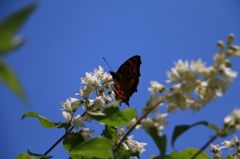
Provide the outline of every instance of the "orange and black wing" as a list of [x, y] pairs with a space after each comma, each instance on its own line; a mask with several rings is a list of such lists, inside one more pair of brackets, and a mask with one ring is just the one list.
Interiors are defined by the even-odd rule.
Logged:
[[129, 99], [135, 91], [136, 93], [137, 91], [137, 87], [139, 83], [139, 78], [141, 75], [140, 73], [141, 57], [137, 55], [135, 56], [134, 56], [129, 59], [121, 65], [116, 73], [114, 72], [110, 72], [113, 77], [114, 83], [114, 90], [116, 97], [116, 99], [122, 99], [129, 107]]

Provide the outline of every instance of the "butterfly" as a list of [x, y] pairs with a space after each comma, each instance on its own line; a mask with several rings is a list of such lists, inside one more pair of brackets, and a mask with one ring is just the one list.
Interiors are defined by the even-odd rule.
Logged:
[[114, 91], [116, 100], [120, 99], [129, 106], [129, 100], [133, 93], [137, 92], [137, 87], [139, 83], [139, 77], [141, 76], [140, 71], [140, 65], [142, 64], [141, 59], [142, 58], [138, 55], [136, 55], [130, 58], [121, 65], [117, 71], [117, 72], [110, 71], [111, 76], [112, 74], [114, 85]]

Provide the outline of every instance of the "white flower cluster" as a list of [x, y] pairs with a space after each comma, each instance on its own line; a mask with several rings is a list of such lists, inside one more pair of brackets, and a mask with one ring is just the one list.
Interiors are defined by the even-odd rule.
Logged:
[[200, 111], [201, 108], [212, 101], [216, 99], [217, 96], [221, 96], [225, 92], [231, 82], [237, 77], [237, 73], [231, 69], [231, 63], [228, 57], [233, 57], [240, 56], [239, 46], [232, 45], [234, 38], [233, 34], [230, 34], [226, 40], [227, 46], [224, 46], [223, 42], [219, 41], [217, 44], [220, 49], [220, 51], [214, 55], [214, 65], [207, 67], [205, 63], [200, 59], [196, 61], [188, 61], [178, 60], [178, 62], [174, 63], [175, 67], [171, 69], [171, 72], [167, 72], [168, 79], [167, 82], [176, 84], [169, 89], [167, 89], [162, 85], [155, 81], [151, 81], [151, 86], [149, 89], [155, 97], [151, 97], [151, 103], [156, 103], [162, 99], [155, 94], [164, 90], [168, 90], [164, 97], [168, 103], [167, 106], [168, 112], [173, 112], [175, 113], [177, 109], [184, 111], [187, 109], [191, 109], [195, 111]]
[[[73, 124], [76, 130], [78, 130], [80, 126], [81, 127], [85, 127], [87, 126], [83, 123], [86, 122], [91, 122], [91, 118], [85, 113], [84, 112], [82, 116], [78, 114], [73, 120], [72, 118], [74, 114], [77, 110], [79, 106], [83, 105], [83, 109], [90, 111], [98, 111], [102, 110], [107, 103], [113, 99], [114, 99], [114, 95], [113, 91], [108, 91], [106, 90], [110, 89], [112, 84], [113, 84], [111, 75], [105, 72], [101, 66], [100, 65], [98, 69], [94, 69], [94, 73], [90, 73], [88, 72], [86, 73], [86, 77], [82, 78], [81, 79], [82, 84], [84, 84], [84, 88], [80, 87], [80, 93], [78, 93], [74, 94], [80, 96], [84, 99], [82, 100], [75, 98], [71, 98], [66, 100], [66, 102], [61, 102], [63, 109], [62, 113], [65, 120], [69, 123]], [[89, 139], [93, 136], [91, 134], [95, 131], [91, 129], [86, 128], [79, 131], [81, 132], [81, 133], [85, 139]], [[94, 90], [95, 92], [96, 90], [96, 95], [94, 99], [89, 99]], [[109, 95], [105, 95], [105, 92], [108, 92]]]
[[224, 127], [229, 131], [233, 133], [240, 129], [240, 109], [236, 108], [235, 108], [232, 114], [229, 114], [226, 118], [225, 116], [224, 123]]
[[[133, 135], [129, 136], [128, 136], [123, 140], [126, 141], [122, 143], [123, 148], [127, 150], [134, 151], [132, 152], [137, 152], [141, 154], [142, 153], [145, 151], [146, 151], [144, 147], [144, 146], [148, 144], [146, 143], [141, 143], [137, 141], [133, 140], [131, 139], [133, 139]], [[125, 130], [123, 128], [121, 129], [120, 130], [118, 135], [118, 139], [120, 139], [115, 143], [119, 144], [120, 140], [124, 134], [126, 134]]]
[[[234, 135], [234, 138], [230, 141], [224, 140], [224, 142], [220, 143], [225, 146], [219, 146], [217, 143], [216, 145], [210, 144], [211, 148], [211, 150], [210, 150], [213, 154], [213, 159], [218, 158], [220, 158], [222, 153], [222, 149], [225, 148], [231, 148], [228, 156], [230, 158], [235, 158], [237, 159], [239, 157], [240, 141], [239, 141], [237, 136]], [[236, 153], [234, 153], [232, 152], [232, 148], [235, 148], [236, 149]]]
[[153, 127], [157, 128], [158, 134], [158, 135], [162, 135], [162, 130], [165, 128], [163, 127], [169, 123], [164, 119], [169, 115], [166, 113], [163, 114], [158, 114], [154, 117], [151, 118], [151, 117], [144, 118], [141, 123], [142, 123], [142, 127], [149, 133], [150, 133], [150, 129]]

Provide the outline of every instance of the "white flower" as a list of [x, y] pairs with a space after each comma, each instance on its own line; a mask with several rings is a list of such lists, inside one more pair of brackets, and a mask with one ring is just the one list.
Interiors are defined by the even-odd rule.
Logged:
[[104, 71], [102, 67], [100, 65], [98, 69], [94, 69], [94, 72], [96, 76], [97, 77], [101, 79]]
[[199, 101], [195, 99], [186, 99], [186, 102], [189, 108], [196, 111], [200, 111], [201, 106], [202, 106], [200, 102], [199, 104]]
[[104, 108], [105, 102], [104, 98], [101, 96], [99, 96], [95, 98], [94, 103], [94, 109], [96, 109], [96, 110]]
[[224, 147], [219, 147], [219, 145], [218, 144], [214, 145], [210, 143], [210, 145], [212, 149], [209, 151], [213, 152], [215, 158], [216, 156], [216, 158], [219, 157], [220, 159], [220, 156], [222, 153], [221, 149]]
[[68, 98], [65, 103], [63, 102], [61, 102], [62, 107], [63, 105], [64, 110], [68, 112], [72, 112], [73, 110], [77, 110], [77, 109], [81, 104], [82, 106], [82, 101], [76, 98], [70, 98], [70, 101]]
[[87, 84], [84, 88], [80, 87], [80, 93], [81, 94], [77, 93], [74, 95], [79, 95], [80, 96], [84, 99], [87, 100], [92, 93], [96, 88], [97, 87], [95, 87], [90, 84], [88, 86]]
[[62, 111], [62, 114], [67, 123], [71, 122], [72, 116], [72, 114], [68, 112], [64, 111]]
[[[137, 122], [136, 118], [134, 118], [130, 121], [132, 122], [127, 126], [127, 129], [131, 129], [136, 123]], [[138, 129], [142, 126], [139, 124], [138, 124], [134, 127], [134, 129]]]
[[104, 84], [107, 83], [108, 85], [112, 85], [113, 84], [112, 75], [108, 73], [105, 72], [102, 76], [102, 78], [101, 79]]
[[82, 83], [85, 85], [91, 85], [95, 87], [99, 87], [98, 86], [100, 82], [100, 81], [95, 74], [93, 74], [86, 72], [86, 77], [85, 78], [81, 78]]
[[96, 130], [94, 130], [90, 128], [85, 128], [80, 131], [82, 136], [83, 137], [85, 141], [91, 139], [92, 137], [92, 133]]
[[226, 127], [233, 130], [234, 131], [238, 130], [239, 128], [240, 130], [240, 109], [236, 108], [235, 108], [232, 114], [229, 114], [226, 118], [225, 116], [224, 123], [225, 127]]
[[152, 86], [148, 88], [149, 91], [153, 93], [156, 93], [161, 92], [166, 89], [165, 88], [165, 87], [156, 81], [150, 81], [151, 85]]
[[79, 127], [86, 127], [86, 125], [82, 122], [85, 121], [86, 117], [82, 117], [79, 115], [77, 115], [72, 121], [72, 123], [77, 131]]
[[71, 106], [73, 110], [77, 110], [78, 107], [82, 105], [82, 101], [80, 99], [74, 98], [70, 98]]
[[221, 65], [226, 65], [224, 64], [229, 63], [229, 60], [227, 59], [225, 54], [221, 53], [218, 53], [214, 55], [214, 58], [215, 66], [217, 66], [217, 67]]
[[80, 94], [78, 93], [75, 94], [83, 97], [82, 98], [86, 100], [92, 93], [92, 92], [101, 86], [100, 81], [95, 74], [93, 74], [86, 72], [86, 76], [85, 78], [81, 78], [82, 83], [86, 86], [84, 88], [80, 87]]
[[201, 69], [201, 74], [207, 79], [212, 79], [216, 77], [218, 72], [214, 67], [210, 66], [211, 67], [208, 67]]
[[164, 125], [166, 125], [169, 123], [165, 120], [165, 116], [166, 118], [168, 114], [158, 114], [156, 117], [152, 118], [144, 118], [141, 122], [142, 127], [144, 128], [146, 132], [150, 133], [150, 129], [153, 127], [155, 127], [157, 130], [159, 135], [162, 135], [162, 131], [164, 127]]
[[191, 61], [190, 68], [193, 72], [194, 74], [198, 75], [201, 71], [201, 70], [205, 68], [206, 64], [207, 63], [203, 63], [201, 59], [199, 59], [195, 62], [196, 61]]
[[180, 75], [184, 74], [189, 71], [188, 66], [189, 65], [187, 59], [184, 63], [180, 58], [177, 63], [175, 61], [174, 63], [175, 67]]
[[231, 68], [227, 67], [223, 65], [221, 65], [220, 71], [222, 76], [225, 81], [231, 83], [233, 80], [233, 78], [236, 78], [238, 73], [236, 71], [232, 71]]
[[235, 144], [234, 143], [230, 141], [224, 140], [221, 144], [225, 145], [224, 148], [235, 147]]
[[153, 119], [156, 124], [157, 122], [157, 125], [167, 125], [168, 123], [165, 119], [168, 115], [168, 113], [164, 113], [162, 114], [157, 114]]
[[127, 146], [127, 148], [126, 146], [127, 150], [130, 150], [136, 152], [143, 153], [145, 150], [144, 146], [148, 144], [146, 143], [140, 143], [134, 140], [132, 140], [133, 138], [133, 134], [132, 136], [128, 136], [126, 140], [125, 141], [125, 142]]
[[182, 110], [183, 111], [184, 111], [188, 108], [187, 105], [186, 100], [187, 98], [181, 93], [175, 93], [168, 96], [168, 101], [169, 105], [166, 106], [169, 112], [171, 111], [171, 109], [175, 110], [172, 108], [178, 108]]
[[168, 78], [170, 79], [165, 81], [168, 83], [172, 83], [181, 82], [182, 81], [181, 77], [177, 71], [177, 69], [173, 68], [172, 69], [171, 68], [172, 72], [168, 72], [166, 73]]
[[144, 118], [141, 122], [142, 127], [149, 133], [150, 132], [150, 128], [154, 126], [154, 122], [152, 118], [146, 117], [148, 118]]

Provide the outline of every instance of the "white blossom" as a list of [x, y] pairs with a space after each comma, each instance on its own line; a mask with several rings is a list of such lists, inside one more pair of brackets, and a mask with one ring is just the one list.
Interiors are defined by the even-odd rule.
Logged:
[[218, 157], [220, 158], [222, 153], [221, 149], [223, 148], [221, 146], [220, 148], [218, 144], [214, 145], [210, 143], [211, 149], [210, 151], [213, 152], [215, 158], [219, 158]]
[[94, 105], [93, 103], [94, 106], [95, 111], [96, 109], [100, 109], [104, 108], [105, 104], [105, 101], [103, 97], [101, 96], [99, 96], [94, 99]]
[[85, 121], [86, 117], [82, 117], [79, 115], [77, 115], [72, 121], [72, 123], [77, 131], [79, 128], [80, 127], [86, 127], [86, 126], [83, 122]]
[[198, 59], [196, 62], [192, 60], [190, 66], [190, 68], [196, 76], [200, 73], [203, 68], [205, 68], [206, 64], [207, 63], [203, 63], [201, 59]]
[[239, 128], [240, 130], [240, 109], [236, 108], [235, 108], [232, 114], [229, 114], [226, 118], [225, 116], [224, 123], [225, 127], [226, 127], [233, 130], [234, 131], [238, 130]]
[[102, 68], [100, 65], [98, 69], [94, 69], [94, 73], [96, 76], [97, 77], [101, 79], [104, 72], [103, 68]]
[[65, 103], [63, 102], [61, 102], [61, 104], [63, 107], [65, 111], [72, 112], [73, 110], [77, 110], [78, 107], [82, 105], [82, 101], [80, 99], [74, 98], [70, 98], [70, 101], [68, 98]]
[[144, 146], [148, 144], [146, 143], [140, 143], [134, 140], [132, 140], [133, 138], [133, 134], [132, 136], [128, 136], [126, 140], [125, 141], [126, 145], [127, 145], [126, 149], [129, 150], [136, 152], [143, 153], [145, 150]]
[[62, 111], [62, 114], [67, 123], [71, 122], [72, 116], [72, 114], [66, 111]]
[[[137, 120], [136, 118], [133, 118], [130, 123], [127, 127], [129, 129], [130, 129], [136, 124]], [[142, 126], [139, 124], [138, 124], [134, 127], [134, 129], [138, 129]]]
[[162, 135], [162, 130], [165, 128], [163, 127], [169, 123], [164, 119], [169, 115], [167, 114], [157, 114], [155, 117], [151, 118], [144, 118], [141, 122], [142, 127], [149, 133], [150, 133], [150, 129], [153, 127], [155, 127], [157, 130], [159, 135]]
[[227, 67], [223, 65], [222, 64], [220, 69], [221, 71], [221, 75], [225, 81], [230, 83], [234, 80], [233, 79], [237, 77], [237, 72], [236, 71], [232, 71], [231, 68]]
[[81, 130], [81, 134], [85, 141], [91, 139], [92, 137], [92, 133], [96, 131], [90, 128], [85, 128]]
[[152, 86], [147, 89], [154, 94], [155, 93], [161, 92], [166, 89], [165, 88], [162, 84], [161, 84], [156, 81], [150, 81], [151, 85]]

